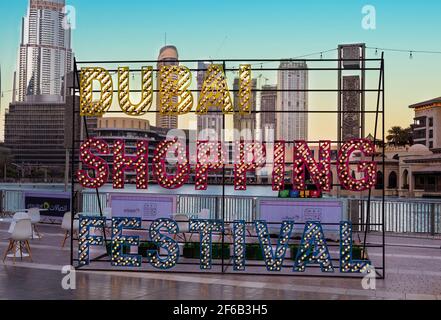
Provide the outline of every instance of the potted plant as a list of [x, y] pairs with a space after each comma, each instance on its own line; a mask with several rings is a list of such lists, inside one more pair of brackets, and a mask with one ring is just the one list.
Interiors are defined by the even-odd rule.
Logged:
[[152, 242], [148, 241], [144, 242], [141, 242], [139, 246], [138, 247], [138, 254], [142, 256], [143, 257], [147, 257], [147, 252], [151, 250], [153, 250], [157, 251], [158, 249], [156, 245]]
[[199, 243], [185, 243], [183, 250], [183, 255], [185, 258], [192, 259], [196, 259], [200, 258], [200, 247]]
[[[230, 256], [230, 244], [224, 244], [223, 247], [221, 243], [213, 243], [212, 246], [212, 259], [222, 259], [222, 252], [224, 258], [229, 258]], [[199, 259], [200, 257], [200, 243], [186, 243], [184, 246], [183, 252], [183, 256], [186, 258], [191, 259]]]
[[263, 253], [260, 244], [247, 244], [246, 247], [246, 259], [249, 260], [260, 260], [260, 261], [264, 260]]
[[290, 243], [289, 248], [291, 255], [291, 259], [294, 260], [295, 260], [299, 249], [299, 245], [297, 244], [291, 244]]

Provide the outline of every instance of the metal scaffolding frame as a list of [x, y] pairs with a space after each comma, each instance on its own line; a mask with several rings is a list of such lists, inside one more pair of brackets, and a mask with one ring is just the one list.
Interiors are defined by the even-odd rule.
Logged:
[[[359, 111], [347, 111], [359, 113], [363, 120], [361, 132], [364, 132], [366, 114], [375, 114], [374, 133], [374, 142], [381, 141], [382, 157], [382, 172], [385, 173], [385, 109], [384, 52], [379, 59], [368, 59], [364, 56], [357, 62], [361, 64], [359, 69], [363, 74], [363, 86], [358, 90], [353, 90], [359, 92], [363, 97], [363, 104]], [[183, 273], [254, 275], [297, 276], [330, 277], [360, 277], [360, 275], [336, 273], [334, 275], [315, 273], [311, 274], [307, 273], [292, 272], [292, 265], [284, 264], [284, 270], [291, 270], [287, 272], [272, 273], [267, 271], [263, 263], [247, 263], [247, 268], [255, 271], [232, 271], [232, 257], [225, 256], [222, 249], [222, 261], [211, 264], [217, 267], [215, 271], [199, 270], [199, 261], [191, 262], [179, 262], [178, 265], [194, 265], [196, 270], [163, 271], [150, 268], [131, 269], [111, 267], [109, 258], [107, 254], [91, 259], [92, 264], [100, 264], [100, 267], [86, 266], [79, 266], [76, 256], [78, 239], [71, 236], [70, 248], [71, 252], [71, 263], [77, 270], [112, 271], [166, 272]], [[371, 248], [379, 248], [382, 253], [381, 264], [374, 267], [379, 278], [385, 279], [385, 230], [384, 226], [385, 202], [385, 183], [383, 183], [381, 200], [382, 206], [382, 216], [381, 223], [372, 223], [370, 217], [372, 194], [370, 189], [367, 200], [367, 210], [361, 223], [352, 223], [364, 234], [363, 245], [363, 250]], [[80, 164], [77, 158], [78, 154], [78, 147], [83, 138], [77, 139], [76, 130], [84, 126], [85, 139], [89, 138], [89, 131], [86, 120], [82, 118], [80, 126], [75, 123], [80, 109], [73, 98], [72, 137], [72, 143], [70, 153], [71, 187], [72, 231], [74, 223], [75, 216], [78, 211], [77, 206], [79, 191], [75, 188], [78, 184], [75, 173]], [[280, 68], [264, 68], [263, 64], [278, 63], [285, 61], [312, 62], [337, 62], [338, 68], [307, 68], [303, 70], [328, 71], [337, 71], [339, 77], [344, 69], [343, 64], [345, 60], [340, 55], [338, 59], [225, 59], [207, 60], [212, 63], [221, 64], [224, 68], [225, 73], [239, 70], [235, 68], [227, 68], [227, 63], [239, 62], [246, 63], [252, 63], [261, 66], [255, 71], [278, 71]], [[339, 81], [338, 88], [320, 89], [290, 90], [274, 89], [266, 91], [296, 91], [319, 92], [335, 92], [338, 96], [337, 106], [321, 111], [314, 110], [298, 111], [275, 111], [279, 113], [338, 114], [337, 140], [331, 143], [340, 145], [345, 142], [341, 140], [341, 119], [343, 112], [341, 105], [341, 96], [343, 92], [352, 90], [343, 90]], [[155, 60], [135, 60], [131, 61], [74, 61], [74, 68], [75, 80], [73, 84], [73, 95], [76, 96], [79, 92], [80, 66], [125, 65], [159, 63]], [[378, 71], [378, 88], [365, 89], [365, 71]], [[368, 230], [381, 227], [382, 239], [382, 244], [370, 244], [366, 241]], [[363, 95], [367, 92], [377, 93], [375, 110], [366, 110]], [[222, 201], [225, 201], [225, 164], [222, 171]], [[103, 207], [97, 188], [96, 193], [101, 217], [103, 215]], [[225, 217], [225, 204], [220, 211], [215, 213], [217, 217]], [[222, 240], [222, 245], [227, 244], [226, 239], [227, 235], [225, 231], [221, 234]], [[179, 63], [196, 63], [201, 60], [179, 60]], [[366, 67], [366, 62], [379, 64], [379, 67]], [[112, 240], [107, 240], [105, 230], [103, 230], [105, 244]], [[338, 247], [339, 243], [327, 245], [330, 247]], [[131, 72], [140, 72], [142, 69], [131, 69]], [[225, 114], [223, 114], [223, 129], [225, 129]], [[108, 113], [123, 113], [123, 111], [109, 111]], [[257, 88], [252, 92], [260, 92], [265, 91]], [[310, 265], [312, 271], [319, 266]], [[258, 110], [252, 110], [252, 113], [263, 113]], [[158, 113], [158, 110], [151, 110], [150, 113]], [[310, 143], [317, 143], [320, 141], [306, 141]], [[339, 265], [334, 265], [334, 269], [339, 269]], [[196, 93], [201, 90], [188, 90]], [[193, 71], [203, 71], [198, 69], [189, 69]], [[131, 90], [131, 92], [139, 92], [142, 90]], [[221, 110], [210, 112], [222, 112]], [[339, 188], [339, 184], [333, 186]], [[154, 92], [158, 92], [157, 88]], [[228, 223], [232, 221], [224, 221]]]

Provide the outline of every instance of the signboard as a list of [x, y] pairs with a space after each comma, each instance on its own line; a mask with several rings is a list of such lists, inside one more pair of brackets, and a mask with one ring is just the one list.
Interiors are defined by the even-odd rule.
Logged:
[[34, 208], [40, 208], [46, 211], [41, 211], [41, 215], [45, 216], [54, 217], [63, 217], [66, 212], [70, 211], [70, 193], [25, 193], [25, 209]]
[[112, 195], [111, 200], [112, 216], [141, 218], [143, 220], [147, 220], [152, 221], [161, 218], [170, 218], [176, 211], [176, 197], [172, 196], [139, 195]]
[[[222, 271], [225, 259], [230, 261], [234, 271], [244, 271], [253, 265], [247, 263], [247, 250], [253, 251], [250, 245], [259, 246], [264, 264], [256, 265], [270, 272], [279, 272], [286, 267], [286, 251], [293, 250], [289, 268], [293, 272], [304, 272], [310, 264], [317, 264], [322, 272], [333, 272], [338, 268], [341, 273], [370, 273], [371, 261], [353, 259], [352, 222], [344, 220], [344, 202], [339, 200], [298, 200], [260, 199], [258, 220], [252, 221], [191, 218], [177, 221], [172, 217], [176, 210], [177, 196], [142, 194], [116, 194], [111, 196], [112, 219], [79, 215], [80, 225], [78, 240], [78, 265], [85, 266], [90, 263], [90, 246], [104, 246], [109, 240], [104, 236], [92, 234], [98, 228], [111, 228], [111, 249], [109, 253], [111, 267], [140, 268], [146, 265], [157, 270], [172, 270], [181, 260], [199, 256], [199, 268], [204, 271], [212, 269], [212, 260], [219, 260], [218, 249], [219, 243], [214, 242], [214, 237], [229, 234], [228, 244], [222, 239], [221, 251]], [[126, 172], [136, 172], [136, 189], [148, 190], [151, 176], [161, 188], [176, 190], [194, 181], [195, 190], [201, 191], [208, 190], [208, 172], [231, 166], [234, 177], [234, 189], [239, 194], [247, 189], [248, 174], [270, 163], [273, 168], [270, 177], [272, 191], [292, 190], [301, 192], [306, 190], [307, 182], [313, 184], [318, 192], [331, 191], [333, 187], [331, 166], [336, 166], [336, 177], [342, 189], [354, 192], [361, 192], [373, 188], [377, 182], [376, 147], [372, 140], [355, 138], [340, 143], [335, 159], [331, 160], [332, 140], [322, 140], [314, 143], [319, 145], [318, 154], [314, 156], [311, 142], [301, 140], [287, 141], [279, 140], [272, 144], [253, 140], [219, 141], [197, 140], [193, 148], [188, 148], [187, 140], [169, 136], [164, 140], [155, 142], [152, 147], [148, 139], [137, 139], [135, 152], [126, 153], [126, 140], [93, 138], [82, 141], [79, 154], [81, 166], [76, 175], [79, 184], [84, 188], [98, 190], [111, 180], [114, 191], [124, 189]], [[237, 112], [241, 115], [252, 114], [252, 65], [246, 64], [238, 66], [239, 91], [237, 107], [233, 106], [223, 65], [213, 63], [207, 67], [206, 74], [196, 102], [190, 89], [192, 76], [190, 69], [182, 65], [165, 65], [158, 70], [159, 114], [178, 116], [195, 111], [196, 115], [206, 115], [214, 105], [226, 116]], [[102, 117], [110, 110], [114, 95], [114, 81], [108, 70], [97, 66], [87, 66], [80, 70], [80, 116]], [[118, 101], [122, 113], [133, 117], [147, 114], [153, 105], [153, 66], [143, 66], [141, 102], [135, 104], [130, 100], [129, 67], [118, 68]], [[197, 237], [199, 252], [192, 257], [180, 257], [180, 244], [190, 241], [193, 235]], [[124, 246], [139, 247], [147, 241], [153, 246], [145, 255], [124, 253]], [[326, 230], [339, 237], [338, 252], [328, 250]], [[127, 235], [127, 230], [148, 231], [148, 235]], [[300, 242], [293, 244], [293, 233], [301, 233]], [[361, 154], [363, 161], [354, 161], [353, 154]], [[92, 89], [99, 81], [101, 90]], [[151, 221], [147, 229], [143, 220]], [[286, 178], [291, 171], [289, 185]], [[358, 174], [353, 176], [354, 165]], [[224, 245], [229, 246], [225, 255]], [[148, 153], [153, 148], [153, 157]]]
[[[269, 223], [279, 223], [283, 221], [290, 220], [303, 224], [309, 221], [318, 221], [322, 223], [324, 231], [338, 231], [340, 222], [344, 220], [344, 202], [340, 200], [326, 200], [322, 199], [318, 200], [269, 200], [264, 199], [259, 201], [260, 219], [268, 222]], [[303, 230], [303, 226], [297, 225], [294, 231], [301, 233]], [[327, 225], [329, 224], [336, 224], [334, 225]]]

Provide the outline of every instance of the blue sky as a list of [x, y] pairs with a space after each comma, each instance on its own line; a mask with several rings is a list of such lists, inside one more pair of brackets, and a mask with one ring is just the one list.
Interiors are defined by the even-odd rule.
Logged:
[[[260, 0], [184, 1], [180, 0], [156, 1], [134, 0], [119, 1], [107, 0], [72, 0], [67, 2], [76, 8], [76, 29], [73, 34], [73, 47], [78, 60], [107, 59], [157, 59], [158, 50], [164, 43], [164, 33], [167, 33], [168, 43], [177, 45], [182, 59], [227, 58], [274, 58], [291, 57], [338, 47], [338, 43], [365, 42], [368, 46], [405, 49], [441, 51], [439, 36], [441, 29], [441, 2], [437, 0], [415, 1], [317, 0], [313, 1], [281, 0], [266, 1]], [[386, 52], [387, 125], [397, 124], [405, 126], [411, 122], [412, 114], [406, 106], [419, 101], [441, 95], [441, 55], [429, 55], [415, 54], [411, 61], [408, 53]], [[0, 61], [3, 71], [3, 89], [2, 111], [6, 107], [10, 97], [12, 73], [15, 68], [20, 34], [20, 19], [26, 12], [27, 0], [0, 1]], [[362, 7], [369, 4], [376, 8], [376, 30], [365, 30], [361, 27]], [[334, 53], [324, 57], [335, 58]], [[373, 50], [367, 52], [373, 58]]]

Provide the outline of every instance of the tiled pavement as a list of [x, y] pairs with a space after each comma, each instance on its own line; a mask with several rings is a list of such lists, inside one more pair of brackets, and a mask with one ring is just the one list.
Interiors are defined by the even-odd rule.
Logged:
[[[360, 279], [288, 277], [272, 276], [220, 275], [146, 273], [132, 272], [128, 273], [80, 271], [76, 273], [76, 290], [63, 290], [61, 286], [62, 277], [61, 268], [69, 263], [69, 249], [60, 249], [62, 234], [59, 226], [41, 225], [40, 230], [44, 235], [42, 240], [31, 240], [34, 262], [17, 260], [15, 266], [9, 258], [5, 264], [0, 263], [0, 299], [177, 299], [193, 300], [208, 299], [216, 300], [229, 299], [243, 299], [247, 300], [264, 299], [441, 299], [441, 239], [410, 238], [391, 236], [387, 237], [387, 249], [386, 280], [376, 279], [376, 290], [363, 290]], [[7, 223], [0, 223], [0, 254], [5, 251], [7, 244]], [[379, 243], [381, 239], [378, 235], [369, 235], [369, 243]], [[378, 250], [369, 252], [371, 259], [382, 259]]]

